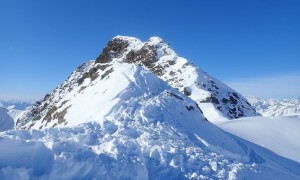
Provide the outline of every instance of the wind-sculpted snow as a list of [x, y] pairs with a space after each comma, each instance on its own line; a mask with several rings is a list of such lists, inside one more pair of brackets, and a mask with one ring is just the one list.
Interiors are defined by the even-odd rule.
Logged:
[[[0, 134], [0, 179], [120, 179], [246, 179], [299, 179], [300, 165], [275, 155], [265, 150], [256, 149], [256, 145], [251, 145], [253, 149], [249, 149], [250, 144], [237, 138], [230, 137], [211, 127], [217, 134], [207, 134], [201, 130], [212, 126], [208, 121], [202, 121], [196, 136], [192, 134], [196, 127], [192, 130], [187, 129], [178, 121], [183, 119], [166, 120], [157, 122], [133, 119], [116, 115], [107, 117], [102, 123], [91, 122], [73, 127], [65, 128], [51, 128], [43, 130], [33, 130], [29, 131], [11, 130]], [[244, 156], [234, 155], [225, 149], [210, 144], [206, 141], [208, 136], [218, 136], [232, 139], [238, 142], [245, 152]], [[149, 113], [143, 112], [144, 118], [148, 118]]]

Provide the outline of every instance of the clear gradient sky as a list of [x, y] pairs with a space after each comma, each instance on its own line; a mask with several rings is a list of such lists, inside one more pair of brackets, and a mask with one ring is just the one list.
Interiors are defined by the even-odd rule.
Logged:
[[82, 0], [0, 0], [0, 99], [14, 99], [35, 100], [50, 92], [59, 84], [64, 81], [73, 70], [83, 62], [96, 58], [109, 40], [116, 35], [134, 36], [146, 41], [150, 36], [159, 36], [169, 43], [175, 51], [215, 77], [228, 84], [243, 94], [250, 94], [262, 97], [287, 98], [300, 96], [300, 0], [251, 0], [247, 1], [235, 0], [175, 0], [171, 1], [153, 0], [149, 1], [131, 0], [90, 0], [86, 1]]

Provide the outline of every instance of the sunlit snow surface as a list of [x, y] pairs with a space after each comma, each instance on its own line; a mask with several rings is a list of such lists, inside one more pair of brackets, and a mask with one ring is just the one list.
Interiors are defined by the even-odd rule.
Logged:
[[268, 117], [256, 116], [258, 117], [241, 118], [233, 121], [229, 121], [219, 124], [218, 126], [227, 131], [247, 140], [267, 148], [282, 156], [289, 158], [296, 161], [300, 162], [300, 143], [299, 139], [300, 135], [300, 118], [296, 117]]
[[[115, 119], [107, 120], [103, 125], [93, 122], [70, 128], [52, 128], [44, 130], [36, 130], [24, 131], [12, 130], [1, 133], [0, 144], [0, 179], [83, 179], [170, 179], [245, 179], [299, 179], [300, 165], [275, 155], [269, 151], [235, 138], [248, 155], [240, 156], [234, 156], [223, 149], [209, 144], [204, 140], [208, 135], [201, 132], [200, 126], [198, 136], [194, 136], [190, 133], [176, 121], [166, 121], [154, 123], [146, 122], [138, 122], [128, 119]], [[216, 131], [213, 135], [226, 137], [226, 135]], [[203, 122], [201, 127], [205, 127], [209, 122]]]

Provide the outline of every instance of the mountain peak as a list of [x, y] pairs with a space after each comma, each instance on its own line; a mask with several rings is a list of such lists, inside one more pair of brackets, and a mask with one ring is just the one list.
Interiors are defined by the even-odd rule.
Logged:
[[164, 43], [163, 39], [159, 37], [155, 36], [151, 37], [147, 43], [151, 45], [156, 45], [162, 43]]
[[[111, 40], [110, 40], [97, 59], [96, 58], [96, 63], [104, 63], [123, 62], [137, 64], [142, 66], [148, 69], [175, 88], [184, 94], [189, 96], [198, 103], [201, 108], [206, 109], [205, 112], [207, 118], [213, 121], [217, 119], [222, 119], [221, 116], [225, 115], [225, 117], [230, 119], [248, 116], [258, 115], [244, 97], [232, 89], [193, 65], [186, 59], [177, 55], [175, 51], [173, 51], [167, 43], [159, 37], [151, 37], [147, 42], [142, 42], [137, 38], [125, 36], [117, 36]], [[214, 111], [210, 110], [214, 107]]]
[[128, 36], [118, 35], [113, 38], [111, 39], [114, 40], [120, 40], [130, 42], [141, 42], [141, 40], [135, 37]]

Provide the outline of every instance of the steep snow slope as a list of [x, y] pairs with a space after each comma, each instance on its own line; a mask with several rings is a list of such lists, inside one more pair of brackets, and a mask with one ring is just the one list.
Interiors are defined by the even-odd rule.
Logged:
[[179, 56], [161, 39], [157, 37], [152, 37], [146, 42], [142, 42], [138, 39], [132, 37], [118, 36], [111, 40], [103, 50], [103, 51], [95, 62], [100, 64], [110, 62], [118, 62], [122, 61], [130, 63], [140, 64], [153, 72], [173, 87], [179, 89], [179, 91], [190, 97], [197, 102], [200, 107], [203, 108], [204, 115], [211, 121], [217, 121], [221, 118], [234, 118], [258, 115], [245, 98], [235, 91], [219, 81], [193, 65], [187, 60]]
[[[33, 121], [26, 125], [27, 128], [40, 129], [55, 126], [71, 126], [91, 121], [99, 121], [103, 119], [117, 107], [121, 105], [128, 107], [134, 112], [138, 104], [148, 104], [154, 107], [157, 104], [151, 101], [155, 96], [170, 97], [173, 99], [178, 99], [181, 103], [182, 101], [184, 109], [177, 112], [169, 113], [179, 113], [184, 117], [187, 112], [192, 119], [204, 119], [196, 103], [190, 100], [183, 95], [178, 93], [177, 91], [148, 71], [137, 65], [124, 63], [116, 63], [107, 65], [106, 71], [98, 70], [99, 75], [95, 79], [87, 78], [83, 79], [82, 82], [73, 86], [71, 84], [70, 92], [61, 93], [54, 90], [51, 94], [47, 95], [48, 101], [43, 101], [37, 109], [43, 109], [39, 111], [38, 118], [33, 118]], [[153, 116], [153, 121], [163, 120], [165, 118], [159, 116], [160, 112], [153, 111], [151, 115]], [[196, 111], [200, 114], [195, 117], [190, 115]], [[165, 111], [176, 110], [176, 106], [169, 109], [167, 107]], [[135, 117], [139, 115], [131, 114]], [[123, 104], [125, 102], [128, 104]]]
[[300, 142], [298, 138], [300, 135], [300, 118], [294, 117], [266, 117], [259, 116], [255, 117], [240, 118], [234, 121], [229, 121], [219, 124], [218, 126], [227, 131], [240, 137], [259, 145], [267, 148], [282, 156], [289, 158], [296, 161], [300, 162]]
[[0, 132], [3, 131], [11, 129], [14, 127], [14, 121], [8, 114], [8, 110], [6, 108], [0, 107]]
[[261, 99], [256, 97], [250, 96], [249, 96], [245, 98], [249, 99], [248, 100], [256, 110], [258, 112], [264, 116], [299, 116], [300, 118], [300, 98], [294, 99]]

